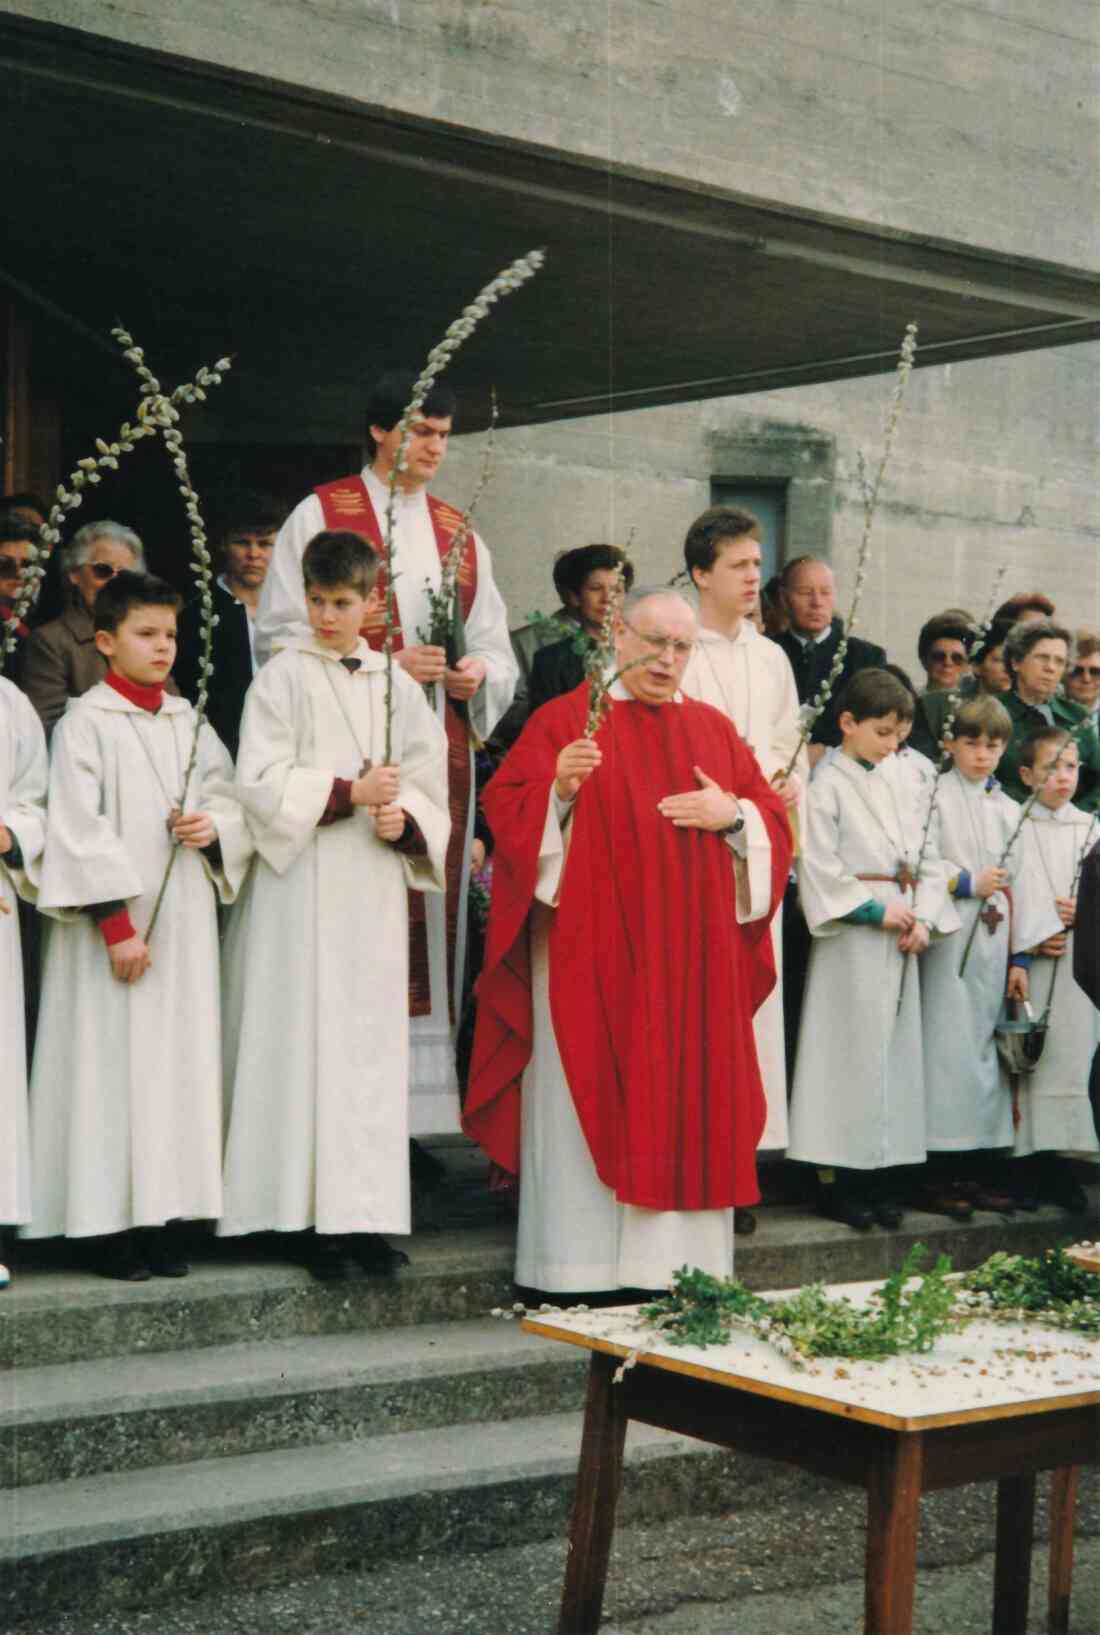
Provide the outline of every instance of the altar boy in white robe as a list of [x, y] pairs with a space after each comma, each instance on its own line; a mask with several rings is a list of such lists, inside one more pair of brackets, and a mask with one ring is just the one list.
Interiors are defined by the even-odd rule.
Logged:
[[[100, 591], [95, 608], [95, 643], [110, 667], [104, 680], [69, 705], [52, 739], [47, 833], [38, 903], [51, 920], [46, 936], [39, 1023], [31, 1087], [32, 1218], [26, 1236], [85, 1238], [87, 1259], [103, 1275], [135, 1282], [156, 1275], [183, 1276], [188, 1269], [173, 1222], [217, 1217], [221, 1211], [221, 1104], [217, 900], [231, 900], [247, 866], [249, 847], [242, 814], [230, 795], [230, 757], [204, 722], [187, 791], [183, 783], [196, 734], [192, 704], [163, 691], [176, 651], [175, 626], [181, 598], [167, 582], [123, 570]], [[149, 926], [169, 860], [175, 856], [152, 935]]]
[[[920, 963], [929, 1170], [913, 1199], [920, 1207], [961, 1219], [977, 1208], [1012, 1214], [1016, 1203], [997, 1154], [1010, 1150], [1013, 1142], [1012, 1102], [997, 1053], [995, 1029], [1009, 982], [1012, 997], [1027, 999], [1027, 974], [1020, 968], [1009, 978], [1010, 925], [1014, 916], [1030, 922], [1041, 902], [1035, 868], [1024, 862], [1020, 845], [1011, 843], [1018, 826], [1021, 808], [1000, 789], [993, 774], [1012, 734], [1012, 719], [994, 695], [984, 694], [960, 702], [946, 749], [953, 764], [935, 788], [941, 848], [947, 867], [951, 893], [961, 920], [960, 936], [934, 943]], [[965, 971], [960, 971], [963, 949], [969, 945]]]
[[420, 684], [394, 664], [391, 755], [386, 757], [386, 664], [359, 633], [380, 606], [376, 557], [358, 533], [321, 531], [306, 547], [301, 561], [310, 634], [284, 636], [246, 695], [237, 768], [237, 787], [259, 855], [226, 939], [224, 1010], [228, 1120], [223, 1236], [266, 1230], [306, 1234], [306, 1262], [317, 1279], [333, 1282], [361, 1269], [386, 1275], [408, 1259], [380, 1234], [410, 1232], [408, 940], [407, 888], [442, 893], [449, 832], [446, 735]]
[[932, 933], [958, 929], [932, 824], [924, 859], [920, 859], [926, 807], [914, 799], [913, 781], [896, 759], [901, 725], [912, 717], [912, 696], [895, 677], [878, 668], [859, 672], [844, 691], [838, 718], [843, 741], [837, 754], [819, 766], [807, 793], [799, 870], [802, 900], [813, 939], [792, 1098], [789, 1157], [836, 1169], [836, 1185], [823, 1196], [823, 1212], [858, 1230], [897, 1226], [901, 1218], [886, 1170], [923, 1163], [926, 1153], [919, 980], [911, 958], [925, 952]]
[[[699, 597], [699, 637], [683, 678], [683, 692], [719, 709], [730, 720], [751, 749], [764, 776], [774, 785], [789, 811], [796, 814], [808, 765], [804, 749], [789, 779], [781, 776], [799, 746], [800, 726], [798, 694], [790, 661], [781, 647], [758, 632], [751, 617], [758, 603], [761, 578], [761, 523], [752, 513], [728, 506], [715, 506], [702, 513], [689, 527], [684, 544], [685, 563]], [[787, 1082], [782, 981], [782, 918], [777, 915], [770, 926], [777, 976], [776, 986], [753, 1018], [754, 1034], [767, 1105], [767, 1120], [758, 1151], [779, 1154], [788, 1144]], [[756, 1223], [750, 1210], [735, 1211], [735, 1229], [740, 1233], [752, 1232]]]
[[1057, 1203], [1073, 1213], [1084, 1213], [1089, 1203], [1067, 1160], [1071, 1157], [1096, 1159], [1099, 1146], [1087, 1089], [1091, 1061], [1100, 1037], [1100, 1014], [1075, 982], [1067, 950], [1075, 927], [1077, 886], [1084, 857], [1097, 838], [1097, 820], [1072, 804], [1078, 783], [1079, 757], [1073, 737], [1060, 727], [1041, 726], [1029, 733], [1019, 745], [1019, 776], [1028, 789], [1040, 791], [1021, 832], [1022, 862], [1036, 873], [1039, 888], [1028, 911], [1014, 914], [1012, 933], [1013, 964], [1029, 964], [1030, 1005], [1037, 1019], [1050, 1010], [1043, 1052], [1033, 1072], [1018, 1078], [1014, 1086], [1017, 1189], [1022, 1196]]
[[[5, 1069], [0, 1075], [0, 1228], [22, 1224], [30, 1219], [30, 1189], [23, 977], [17, 897], [34, 901], [34, 883], [44, 843], [48, 770], [45, 737], [38, 715], [23, 694], [9, 681], [0, 676], [0, 1030], [3, 1034]], [[10, 1280], [6, 1268], [0, 1265], [0, 1288]]]

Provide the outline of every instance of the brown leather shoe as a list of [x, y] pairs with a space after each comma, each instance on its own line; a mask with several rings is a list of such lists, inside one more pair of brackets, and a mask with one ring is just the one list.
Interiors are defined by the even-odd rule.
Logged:
[[926, 1186], [917, 1190], [908, 1200], [912, 1207], [927, 1213], [938, 1214], [957, 1221], [964, 1221], [972, 1218], [974, 1211], [974, 1204], [949, 1187]]

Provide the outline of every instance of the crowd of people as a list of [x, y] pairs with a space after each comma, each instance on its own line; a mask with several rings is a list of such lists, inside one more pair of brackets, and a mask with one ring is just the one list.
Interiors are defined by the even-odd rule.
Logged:
[[[200, 730], [194, 709], [206, 668], [203, 609], [147, 570], [142, 540], [120, 522], [88, 522], [60, 550], [64, 605], [54, 618], [21, 620], [0, 689], [0, 991], [13, 1062], [0, 1094], [0, 1224], [28, 1238], [65, 1237], [90, 1269], [124, 1281], [187, 1273], [183, 1222], [211, 1221], [221, 1236], [279, 1232], [321, 1281], [392, 1273], [407, 1257], [389, 1238], [410, 1232], [412, 1185], [438, 1173], [422, 1138], [465, 1129], [518, 1194], [516, 1283], [555, 1295], [660, 1289], [684, 1263], [729, 1276], [735, 1235], [754, 1231], [762, 1166], [785, 1156], [805, 1164], [820, 1213], [858, 1231], [897, 1227], [907, 1206], [947, 1215], [1088, 1206], [1073, 1160], [1097, 1156], [1097, 927], [1077, 910], [1100, 870], [1100, 633], [1066, 626], [1041, 592], [1013, 595], [982, 630], [969, 609], [943, 609], [919, 631], [920, 688], [877, 644], [843, 631], [829, 562], [804, 555], [762, 584], [760, 522], [737, 507], [714, 506], [691, 523], [661, 585], [639, 586], [622, 547], [597, 543], [559, 552], [552, 569], [557, 611], [512, 632], [484, 541], [428, 489], [445, 456], [456, 403], [437, 385], [399, 445], [411, 374], [379, 380], [366, 405], [370, 455], [363, 472], [317, 488], [286, 517], [268, 496], [238, 493], [221, 506], [208, 707]], [[10, 495], [0, 508], [0, 618], [12, 618], [43, 511], [32, 495]], [[392, 584], [381, 547], [394, 476]], [[491, 880], [487, 925], [469, 886]]]

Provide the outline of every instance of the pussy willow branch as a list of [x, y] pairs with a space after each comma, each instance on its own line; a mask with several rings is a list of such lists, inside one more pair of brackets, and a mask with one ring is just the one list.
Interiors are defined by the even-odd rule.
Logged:
[[383, 554], [386, 577], [385, 631], [383, 648], [385, 660], [385, 762], [390, 763], [392, 752], [393, 694], [393, 636], [395, 620], [394, 580], [394, 533], [396, 490], [400, 474], [405, 468], [405, 458], [412, 422], [419, 413], [435, 381], [448, 365], [453, 355], [470, 335], [496, 302], [514, 291], [535, 275], [546, 259], [543, 251], [535, 250], [515, 261], [486, 285], [448, 328], [443, 338], [430, 352], [401, 418], [398, 446], [389, 477], [389, 490], [385, 515]]
[[[171, 459], [187, 515], [192, 547], [191, 574], [196, 580], [201, 604], [199, 680], [193, 734], [177, 807], [183, 812], [197, 759], [212, 667], [212, 639], [216, 619], [212, 594], [213, 564], [197, 493], [193, 487], [179, 423], [179, 404], [206, 400], [206, 387], [218, 385], [231, 366], [231, 359], [221, 357], [212, 368], [200, 367], [193, 380], [177, 386], [169, 395], [162, 392], [161, 385], [146, 364], [143, 350], [137, 346], [129, 332], [119, 324], [111, 333], [139, 377], [141, 394], [137, 412], [140, 434], [161, 436]], [[180, 847], [178, 843], [173, 845], [157, 894], [144, 940], [150, 942]]]
[[789, 778], [817, 722], [830, 700], [834, 686], [843, 669], [851, 635], [856, 627], [870, 553], [871, 532], [884, 476], [891, 454], [906, 389], [914, 364], [918, 326], [910, 321], [901, 344], [890, 406], [885, 426], [882, 454], [872, 483], [868, 485], [865, 466], [861, 456], [859, 465], [864, 517], [853, 598], [845, 628], [826, 679], [810, 706], [804, 706], [804, 715], [798, 743], [782, 774], [783, 781]]

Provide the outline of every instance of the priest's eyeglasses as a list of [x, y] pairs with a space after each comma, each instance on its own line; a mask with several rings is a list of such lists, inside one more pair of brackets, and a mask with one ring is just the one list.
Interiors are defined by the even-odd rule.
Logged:
[[695, 641], [687, 641], [653, 633], [647, 633], [640, 630], [627, 619], [624, 623], [653, 654], [659, 655], [669, 650], [676, 659], [686, 658], [693, 652]]

